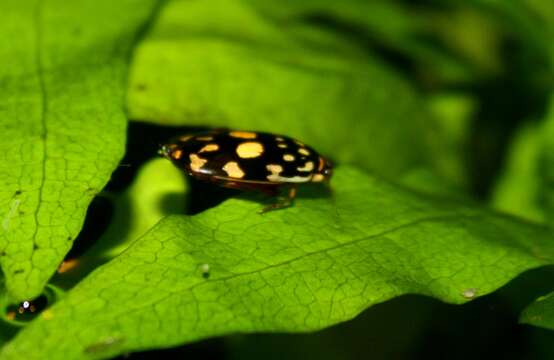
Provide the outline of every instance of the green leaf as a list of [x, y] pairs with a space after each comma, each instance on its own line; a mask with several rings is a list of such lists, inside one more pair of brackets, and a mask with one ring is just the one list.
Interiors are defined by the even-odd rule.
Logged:
[[470, 96], [448, 92], [443, 92], [428, 97], [428, 104], [430, 109], [436, 116], [440, 135], [443, 139], [442, 156], [437, 157], [439, 167], [442, 169], [441, 174], [451, 182], [461, 188], [468, 188], [468, 179], [466, 158], [469, 150], [468, 145], [471, 132], [471, 123], [476, 111], [476, 100]]
[[126, 63], [130, 47], [137, 31], [151, 12], [154, 1], [68, 1], [55, 0], [41, 1], [11, 0], [3, 3], [0, 19], [0, 56], [3, 60], [0, 70], [0, 131], [2, 138], [0, 145], [0, 263], [5, 276], [8, 292], [15, 301], [37, 296], [68, 250], [81, 227], [87, 207], [91, 200], [103, 187], [123, 154], [126, 126], [126, 119], [122, 108], [125, 87]]
[[539, 298], [525, 309], [521, 315], [520, 322], [537, 326], [543, 327], [549, 329], [554, 330], [554, 292]]
[[388, 175], [398, 175], [409, 169], [428, 165], [434, 156], [433, 120], [409, 84], [379, 61], [366, 49], [336, 33], [293, 18], [271, 17], [248, 1], [232, 0], [212, 1], [173, 1], [168, 3], [151, 31], [136, 51], [131, 71], [128, 104], [130, 118], [164, 124], [194, 125], [262, 130], [291, 135], [314, 146], [324, 154], [342, 163], [350, 163]]
[[[183, 213], [186, 205], [185, 197], [186, 183], [183, 172], [165, 159], [159, 158], [146, 163], [140, 170], [135, 181], [123, 195], [116, 198], [115, 205], [115, 216], [109, 228], [103, 236], [88, 253], [101, 254], [109, 257], [119, 253], [127, 247], [128, 243], [136, 239], [147, 231], [164, 217], [170, 214]], [[120, 246], [114, 246], [117, 242], [124, 240]]]
[[537, 221], [544, 222], [554, 228], [554, 96], [552, 96], [547, 114], [542, 122], [529, 124], [522, 128], [517, 135], [508, 158], [507, 166], [497, 185], [493, 199], [493, 205], [501, 210]]
[[414, 192], [347, 167], [339, 167], [332, 182], [333, 192], [329, 194], [317, 187], [303, 187], [293, 207], [261, 215], [256, 212], [263, 206], [251, 198], [233, 199], [195, 216], [170, 216], [165, 218], [118, 257], [95, 271], [69, 292], [66, 297], [44, 312], [3, 349], [1, 358], [54, 359], [105, 358], [132, 351], [173, 346], [209, 337], [238, 332], [284, 331], [295, 332], [314, 330], [350, 319], [371, 305], [402, 294], [423, 294], [453, 303], [461, 303], [493, 291], [524, 270], [553, 262], [554, 258], [554, 237], [547, 229], [461, 203], [454, 203]]
[[[550, 94], [549, 107], [542, 123], [528, 125], [520, 130], [512, 147], [505, 172], [500, 180], [492, 203], [499, 209], [537, 221], [545, 222], [554, 230], [554, 97], [552, 93], [552, 71], [554, 63], [554, 48], [551, 43], [554, 35], [554, 6], [550, 0], [532, 0], [513, 2], [504, 2], [496, 0], [472, 0], [476, 3], [492, 9], [504, 18], [508, 28], [518, 36], [524, 38], [526, 46], [538, 54], [543, 54], [547, 61], [526, 54], [525, 58], [534, 61], [529, 63], [536, 73], [538, 68], [537, 83], [543, 84], [546, 92]], [[553, 292], [528, 305], [519, 318], [521, 322], [538, 326], [554, 329], [554, 309]]]
[[[383, 49], [397, 56], [408, 58], [428, 76], [432, 72], [431, 78], [435, 83], [438, 79], [463, 81], [473, 75], [475, 64], [468, 63], [468, 59], [450, 54], [444, 46], [437, 46], [441, 37], [445, 37], [443, 42], [450, 47], [461, 39], [473, 39], [475, 34], [480, 36], [481, 41], [472, 45], [483, 47], [490, 44], [495, 35], [494, 29], [482, 29], [485, 22], [474, 22], [468, 23], [463, 20], [472, 20], [467, 16], [460, 16], [450, 8], [439, 7], [432, 10], [408, 3], [383, 0], [348, 0], [344, 1], [322, 0], [285, 0], [277, 2], [254, 0], [246, 0], [266, 15], [279, 22], [306, 19], [311, 19], [316, 22], [321, 22], [323, 26], [336, 27], [347, 37], [355, 38], [359, 42], [370, 48]], [[461, 33], [448, 34], [455, 28], [461, 29]], [[468, 31], [473, 32], [468, 37]]]
[[88, 272], [123, 252], [130, 244], [151, 228], [166, 215], [183, 213], [186, 205], [185, 193], [186, 189], [183, 172], [165, 159], [155, 159], [145, 164], [140, 170], [135, 181], [124, 193], [114, 196], [114, 216], [109, 226], [104, 233], [87, 252], [78, 258], [78, 266], [53, 280], [67, 288], [68, 288], [81, 279]]
[[[531, 187], [534, 191], [531, 198], [527, 198], [526, 204], [530, 204], [537, 210], [544, 221], [554, 230], [554, 95], [551, 98], [549, 112], [544, 123], [540, 125], [540, 130], [537, 134], [535, 147], [538, 147], [537, 154], [533, 158], [529, 160], [535, 171], [530, 174], [524, 171], [519, 175], [511, 174], [514, 179], [528, 178], [532, 177]], [[521, 315], [520, 321], [529, 324], [554, 329], [554, 292], [546, 296], [538, 299], [527, 307]], [[506, 180], [509, 181], [518, 181], [516, 180]]]
[[534, 123], [527, 123], [518, 132], [511, 146], [508, 156], [508, 162], [494, 190], [492, 201], [492, 205], [497, 209], [534, 221], [544, 223], [546, 216], [542, 207], [540, 198], [541, 190], [540, 179], [541, 175], [539, 169], [539, 159], [541, 148], [541, 138], [542, 130], [541, 126]]
[[552, 3], [548, 0], [534, 0], [514, 1], [508, 2], [500, 0], [470, 0], [469, 2], [456, 0], [465, 5], [469, 4], [478, 8], [486, 15], [497, 17], [503, 24], [506, 30], [527, 40], [527, 46], [534, 48], [535, 51], [544, 52], [547, 54], [554, 55], [551, 44], [551, 36], [553, 32], [552, 22], [554, 15]]
[[543, 198], [543, 202], [548, 223], [554, 228], [554, 95], [551, 96], [548, 118], [543, 126], [543, 132], [542, 137], [543, 147], [542, 154], [539, 165], [543, 175], [541, 183]]

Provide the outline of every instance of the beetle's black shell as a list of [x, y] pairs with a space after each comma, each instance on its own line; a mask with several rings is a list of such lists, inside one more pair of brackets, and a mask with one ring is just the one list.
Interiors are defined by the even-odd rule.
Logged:
[[[314, 149], [290, 138], [285, 136], [259, 132], [234, 132], [226, 131], [213, 131], [175, 138], [163, 147], [170, 153], [166, 156], [177, 166], [183, 169], [190, 175], [204, 179], [208, 178], [238, 182], [255, 182], [267, 184], [292, 183], [308, 182], [321, 166], [320, 164], [324, 161]], [[241, 143], [254, 142], [261, 144], [263, 151], [260, 155], [252, 158], [245, 158], [238, 155], [237, 149]], [[236, 162], [244, 174], [241, 178], [230, 177], [223, 167], [231, 162]], [[268, 170], [267, 165], [280, 165], [283, 169], [279, 174], [280, 180], [269, 180], [267, 176], [272, 173]], [[197, 156], [206, 161], [199, 168], [191, 169], [191, 156]], [[255, 134], [255, 138], [249, 138], [232, 136], [232, 133]], [[218, 150], [200, 152], [208, 144], [217, 145]], [[314, 170], [306, 171], [299, 171], [311, 162]], [[294, 161], [284, 161], [285, 154], [294, 155]], [[278, 144], [286, 144], [286, 148], [282, 147]], [[178, 152], [178, 156], [174, 156]]]

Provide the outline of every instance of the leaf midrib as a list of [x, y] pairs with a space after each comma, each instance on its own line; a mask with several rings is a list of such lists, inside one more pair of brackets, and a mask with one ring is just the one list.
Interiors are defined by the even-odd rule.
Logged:
[[38, 215], [42, 205], [42, 200], [46, 174], [47, 144], [47, 127], [46, 116], [48, 109], [48, 104], [45, 80], [43, 70], [43, 60], [42, 56], [43, 40], [42, 30], [45, 28], [42, 26], [43, 14], [43, 1], [37, 0], [34, 12], [35, 36], [35, 56], [36, 60], [35, 64], [37, 77], [39, 82], [41, 101], [41, 112], [40, 116], [41, 128], [41, 140], [43, 152], [42, 153], [40, 184], [38, 190], [38, 203], [34, 212], [35, 228], [32, 238], [34, 244], [38, 232], [39, 226]]

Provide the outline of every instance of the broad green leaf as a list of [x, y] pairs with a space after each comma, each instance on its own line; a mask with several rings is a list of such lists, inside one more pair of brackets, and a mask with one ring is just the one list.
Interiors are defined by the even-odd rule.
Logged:
[[292, 19], [272, 18], [248, 1], [234, 0], [202, 1], [175, 1], [169, 2], [146, 38], [136, 50], [131, 73], [127, 105], [131, 118], [163, 124], [197, 125], [261, 130], [287, 134], [309, 143], [328, 156], [343, 163], [354, 163], [366, 169], [373, 169], [387, 175], [397, 175], [408, 169], [429, 164], [432, 152], [434, 122], [413, 90], [404, 80], [358, 45], [333, 32]]
[[229, 333], [275, 331], [299, 332], [318, 329], [352, 318], [369, 306], [406, 293], [423, 294], [453, 303], [461, 303], [493, 291], [524, 270], [553, 262], [554, 258], [554, 235], [547, 229], [471, 206], [417, 193], [344, 166], [338, 168], [332, 183], [334, 192], [327, 194], [322, 189], [305, 187], [293, 207], [261, 215], [257, 212], [263, 205], [248, 198], [230, 200], [219, 206], [191, 217], [174, 215], [165, 218], [114, 260], [100, 267], [69, 292], [66, 297], [44, 312], [3, 349], [1, 358], [56, 359], [105, 358], [132, 351], [171, 346]]
[[123, 154], [126, 126], [123, 104], [128, 52], [138, 29], [147, 19], [152, 10], [153, 0], [145, 1], [132, 0], [116, 1], [11, 0], [3, 2], [0, 18], [0, 130], [2, 137], [0, 144], [0, 264], [4, 273], [9, 294], [15, 301], [37, 296], [68, 250], [81, 227], [89, 202], [103, 187]]
[[525, 309], [521, 315], [520, 322], [542, 327], [554, 330], [554, 292], [539, 298]]
[[186, 185], [183, 172], [164, 159], [156, 159], [145, 164], [140, 170], [135, 181], [124, 193], [114, 196], [114, 216], [109, 226], [105, 232], [86, 253], [79, 257], [75, 267], [57, 277], [54, 281], [68, 287], [76, 281], [81, 280], [83, 274], [90, 271], [101, 264], [120, 254], [135, 240], [147, 231], [166, 215], [183, 213], [186, 205], [185, 199]]

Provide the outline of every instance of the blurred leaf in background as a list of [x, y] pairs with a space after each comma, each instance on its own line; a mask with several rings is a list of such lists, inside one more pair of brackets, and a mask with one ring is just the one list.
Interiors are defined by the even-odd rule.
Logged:
[[391, 176], [397, 176], [415, 167], [429, 165], [432, 150], [431, 139], [435, 125], [433, 119], [409, 84], [358, 43], [327, 29], [294, 18], [275, 18], [257, 10], [257, 4], [241, 1], [171, 1], [164, 9], [158, 22], [136, 51], [130, 82], [128, 107], [131, 118], [163, 124], [198, 125], [258, 130], [287, 134], [312, 144], [335, 161], [354, 164]]

